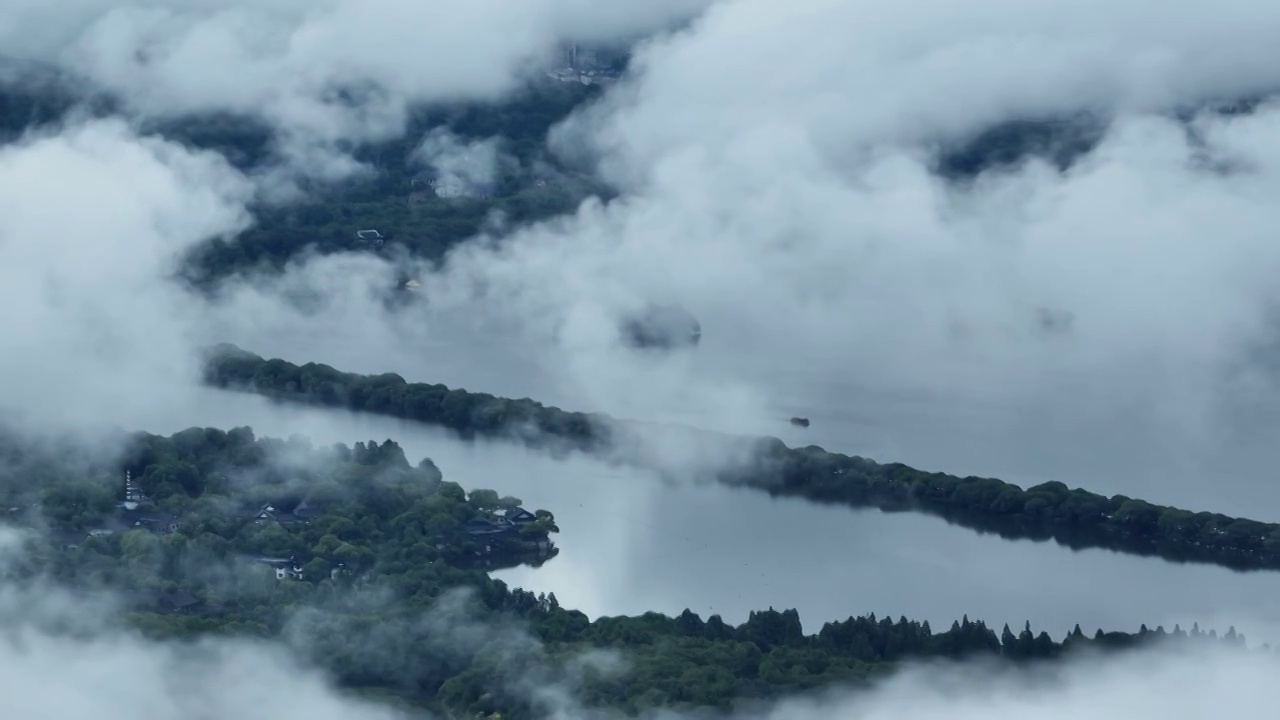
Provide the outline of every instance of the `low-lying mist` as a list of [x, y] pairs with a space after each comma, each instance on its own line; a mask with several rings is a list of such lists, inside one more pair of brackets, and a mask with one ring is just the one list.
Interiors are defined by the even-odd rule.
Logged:
[[[66, 719], [132, 717], [141, 712], [161, 717], [244, 718], [367, 718], [430, 717], [421, 710], [397, 710], [339, 691], [299, 653], [325, 644], [335, 628], [321, 611], [301, 610], [291, 630], [293, 648], [244, 638], [208, 638], [190, 643], [150, 639], [124, 628], [101, 611], [108, 599], [68, 594], [40, 583], [19, 586], [6, 582], [0, 589], [5, 631], [0, 642], [0, 667], [4, 667], [5, 708], [19, 716], [52, 716]], [[1025, 671], [966, 666], [926, 665], [907, 668], [872, 689], [849, 694], [839, 689], [734, 712], [735, 718], [800, 718], [855, 714], [860, 717], [967, 718], [1079, 717], [1127, 718], [1137, 711], [1175, 718], [1198, 718], [1219, 712], [1251, 713], [1266, 705], [1267, 678], [1276, 672], [1276, 658], [1269, 652], [1170, 646]], [[493, 653], [514, 668], [507, 692], [522, 694], [541, 717], [565, 719], [618, 717], [618, 713], [582, 707], [574, 698], [573, 666], [585, 664], [625, 674], [625, 656], [586, 656], [569, 665], [568, 675], [538, 664], [544, 657], [538, 643], [517, 628], [495, 629], [470, 623], [454, 599], [426, 610], [413, 625], [397, 625], [397, 634], [371, 630], [363, 647], [369, 662], [394, 662], [401, 640], [407, 636], [438, 644], [441, 656]], [[668, 720], [711, 715], [658, 712], [649, 716]], [[3, 537], [8, 551], [19, 538], [7, 529]]]

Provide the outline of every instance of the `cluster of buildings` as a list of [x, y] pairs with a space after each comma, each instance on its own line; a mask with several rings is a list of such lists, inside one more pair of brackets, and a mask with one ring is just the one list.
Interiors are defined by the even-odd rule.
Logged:
[[362, 241], [375, 247], [380, 247], [384, 244], [385, 238], [377, 229], [365, 229], [356, 231], [356, 239]]
[[615, 81], [620, 77], [628, 55], [626, 50], [589, 46], [576, 43], [568, 43], [562, 47], [552, 68], [545, 71], [545, 75], [549, 78], [563, 82], [579, 82], [585, 85], [596, 83], [607, 83]]
[[[116, 513], [99, 526], [86, 532], [61, 531], [54, 534], [54, 546], [63, 551], [75, 550], [88, 539], [133, 530], [143, 530], [162, 536], [182, 530], [183, 522], [179, 516], [154, 509], [153, 503], [140, 489], [130, 473], [126, 473], [124, 499], [117, 504]], [[538, 521], [537, 515], [520, 506], [489, 515], [473, 518], [466, 523], [464, 531], [473, 541], [470, 547], [472, 554], [481, 560], [515, 551], [547, 555], [553, 545], [545, 535], [526, 536], [520, 531]], [[305, 497], [300, 501], [276, 501], [242, 507], [237, 516], [245, 522], [259, 527], [273, 525], [286, 530], [294, 530], [309, 524], [329, 510], [327, 504], [313, 497]], [[248, 556], [243, 558], [249, 565], [266, 566], [272, 570], [277, 580], [302, 580], [307, 559], [299, 557]], [[147, 599], [152, 604], [159, 603], [172, 612], [182, 612], [197, 606], [192, 597], [180, 594], [167, 593]], [[331, 570], [330, 577], [336, 579], [350, 570], [340, 563]], [[442, 540], [436, 548], [444, 550], [447, 546]]]
[[433, 198], [448, 199], [478, 199], [485, 200], [494, 198], [494, 184], [490, 182], [478, 182], [455, 173], [428, 171], [414, 176], [410, 181], [411, 185], [410, 200], [416, 202]]
[[491, 199], [493, 195], [492, 188], [485, 184], [470, 182], [466, 178], [452, 174], [444, 174], [437, 177], [429, 178], [423, 177], [413, 179], [414, 185], [422, 184], [433, 193], [435, 197], [446, 199]]
[[[157, 535], [167, 535], [180, 531], [184, 523], [180, 516], [156, 509], [150, 498], [144, 494], [130, 474], [126, 471], [124, 499], [116, 505], [116, 512], [97, 527], [84, 532], [60, 531], [55, 536], [57, 548], [64, 550], [73, 550], [89, 538], [110, 535], [131, 530], [145, 530]], [[287, 529], [307, 524], [327, 511], [324, 505], [309, 497], [295, 504], [269, 502], [244, 507], [236, 514], [246, 522], [258, 525], [275, 524]]]
[[100, 526], [81, 533], [66, 531], [55, 533], [55, 543], [58, 548], [64, 550], [73, 550], [89, 538], [109, 535], [130, 530], [140, 529], [163, 535], [177, 532], [181, 527], [181, 520], [178, 516], [151, 508], [150, 499], [144, 494], [133, 480], [130, 473], [126, 473], [124, 499], [117, 504], [117, 513], [109, 518]]

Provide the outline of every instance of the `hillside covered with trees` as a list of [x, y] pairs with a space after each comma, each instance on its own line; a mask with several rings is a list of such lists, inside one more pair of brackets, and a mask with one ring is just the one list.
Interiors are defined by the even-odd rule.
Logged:
[[[550, 81], [538, 82], [500, 104], [471, 103], [417, 108], [404, 134], [395, 139], [358, 146], [351, 155], [369, 171], [335, 184], [303, 183], [308, 197], [297, 203], [263, 204], [255, 208], [255, 224], [235, 238], [213, 238], [187, 256], [182, 273], [201, 288], [237, 272], [256, 270], [278, 271], [308, 248], [322, 254], [349, 251], [371, 252], [393, 259], [403, 252], [420, 259], [439, 260], [452, 248], [494, 224], [520, 225], [572, 212], [586, 196], [610, 196], [612, 191], [585, 172], [565, 165], [546, 150], [545, 141], [550, 128], [599, 94], [599, 87]], [[157, 127], [162, 134], [197, 147], [211, 147], [248, 165], [269, 165], [273, 162], [270, 130], [245, 118], [191, 118]], [[492, 143], [492, 180], [457, 196], [439, 194], [430, 184], [435, 176], [427, 163], [414, 155], [423, 138], [445, 129], [460, 143]]]
[[[321, 253], [364, 251], [395, 257], [398, 249], [418, 258], [440, 260], [450, 249], [493, 223], [524, 224], [570, 212], [587, 196], [610, 196], [612, 191], [583, 170], [567, 166], [546, 149], [547, 132], [577, 108], [599, 96], [599, 86], [540, 79], [500, 102], [438, 104], [413, 108], [403, 134], [391, 139], [351, 147], [351, 157], [365, 166], [366, 172], [334, 183], [298, 178], [306, 197], [296, 202], [260, 202], [253, 208], [255, 224], [235, 238], [214, 238], [192, 250], [180, 269], [184, 278], [206, 289], [236, 272], [259, 270], [277, 271], [308, 249]], [[92, 92], [46, 68], [10, 67], [0, 62], [0, 142], [12, 141], [28, 131], [53, 127], [76, 112], [86, 117], [122, 116], [118, 101], [108, 95]], [[137, 130], [194, 148], [216, 151], [241, 170], [253, 175], [284, 163], [273, 128], [256, 117], [226, 113], [207, 113], [136, 120]], [[493, 179], [477, 192], [442, 198], [430, 187], [431, 168], [414, 154], [425, 136], [446, 129], [461, 143], [492, 141], [494, 149]], [[359, 237], [360, 230], [377, 230], [378, 236]]]
[[[818, 447], [790, 448], [775, 438], [723, 438], [704, 433], [708, 442], [733, 441], [753, 448], [755, 462], [719, 471], [719, 481], [749, 486], [774, 494], [890, 512], [924, 512], [979, 531], [997, 533], [1006, 538], [1051, 539], [1072, 548], [1099, 548], [1178, 561], [1211, 563], [1238, 570], [1280, 569], [1280, 525], [1159, 505], [1122, 495], [1105, 496], [1052, 481], [1028, 488], [991, 478], [960, 477], [828, 452]], [[600, 415], [566, 411], [527, 399], [509, 399], [424, 383], [409, 383], [397, 374], [366, 376], [340, 372], [328, 366], [311, 363], [300, 366], [278, 359], [268, 360], [226, 344], [211, 351], [205, 369], [205, 382], [220, 388], [251, 391], [278, 399], [387, 415], [443, 426], [466, 438], [481, 436], [515, 439], [537, 447], [569, 448], [629, 462], [646, 463], [643, 455], [632, 452], [631, 434], [643, 431], [641, 425]]]
[[[0, 490], [33, 535], [25, 569], [31, 580], [50, 578], [72, 589], [114, 592], [129, 623], [152, 636], [246, 635], [280, 639], [328, 670], [346, 687], [432, 709], [520, 718], [539, 717], [539, 700], [521, 689], [528, 683], [574, 682], [582, 703], [634, 713], [659, 707], [721, 709], [819, 688], [864, 685], [911, 659], [986, 657], [1017, 663], [1052, 659], [1080, 649], [1122, 650], [1153, 641], [1245, 643], [1232, 629], [1220, 638], [1197, 628], [1084, 635], [1078, 626], [1059, 643], [1026, 625], [1016, 633], [1006, 626], [999, 632], [967, 617], [936, 634], [927, 623], [870, 616], [829, 623], [807, 636], [795, 610], [755, 612], [738, 627], [687, 611], [674, 618], [655, 613], [590, 620], [582, 613], [559, 605], [554, 595], [536, 596], [491, 579], [484, 570], [502, 559], [547, 560], [535, 547], [558, 529], [550, 512], [538, 510], [510, 534], [489, 531], [520, 504], [491, 490], [466, 490], [444, 478], [429, 459], [412, 466], [392, 441], [313, 449], [304, 439], [256, 439], [250, 429], [192, 428], [169, 437], [134, 434], [122, 455], [107, 461], [63, 447], [56, 456], [9, 442], [3, 449], [8, 473]], [[583, 662], [600, 652], [613, 653], [626, 664], [622, 672]], [[40, 484], [12, 481], [39, 473]]]

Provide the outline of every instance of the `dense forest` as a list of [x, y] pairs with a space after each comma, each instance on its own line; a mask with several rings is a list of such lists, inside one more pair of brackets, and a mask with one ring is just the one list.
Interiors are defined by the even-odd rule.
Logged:
[[[734, 442], [752, 449], [753, 462], [717, 471], [719, 481], [761, 489], [772, 494], [892, 512], [925, 512], [962, 526], [1015, 539], [1053, 540], [1072, 548], [1100, 548], [1179, 561], [1211, 563], [1238, 570], [1280, 569], [1280, 525], [1158, 505], [1122, 495], [1105, 496], [1052, 481], [1027, 488], [992, 478], [960, 477], [828, 452], [819, 447], [790, 448], [775, 438], [728, 438], [700, 432], [700, 443]], [[409, 383], [397, 374], [363, 376], [312, 363], [300, 366], [278, 359], [269, 360], [226, 344], [211, 350], [205, 368], [205, 381], [215, 387], [251, 391], [274, 398], [387, 415], [443, 426], [468, 439], [478, 436], [515, 438], [532, 446], [573, 449], [632, 463], [647, 463], [633, 439], [645, 426], [601, 415], [566, 411], [527, 399], [509, 399], [424, 383]]]
[[[829, 623], [807, 636], [795, 610], [755, 612], [738, 627], [691, 613], [597, 619], [489, 578], [484, 569], [506, 558], [546, 561], [536, 547], [558, 529], [550, 512], [540, 509], [520, 523], [518, 499], [448, 482], [428, 458], [413, 466], [393, 441], [315, 448], [302, 439], [258, 439], [250, 429], [191, 428], [168, 437], [133, 434], [118, 457], [72, 462], [73, 451], [29, 451], [10, 439], [0, 450], [7, 463], [2, 491], [16, 519], [35, 531], [26, 573], [82, 590], [110, 591], [123, 599], [121, 610], [130, 623], [151, 636], [252, 635], [283, 641], [329, 670], [346, 687], [430, 708], [515, 718], [537, 717], [543, 709], [526, 686], [568, 682], [586, 706], [638, 712], [657, 707], [722, 709], [810, 689], [864, 684], [909, 659], [986, 656], [1014, 662], [1050, 659], [1080, 648], [1125, 649], [1150, 640], [1245, 642], [1233, 629], [1221, 637], [1196, 628], [1085, 635], [1078, 626], [1060, 642], [1030, 628], [995, 630], [966, 617], [938, 634], [926, 623], [870, 616]], [[587, 659], [612, 652], [626, 664], [623, 673]]]

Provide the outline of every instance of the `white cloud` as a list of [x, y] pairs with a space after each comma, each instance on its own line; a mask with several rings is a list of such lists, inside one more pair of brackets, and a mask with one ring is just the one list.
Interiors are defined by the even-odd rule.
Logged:
[[459, 190], [466, 192], [477, 189], [489, 190], [496, 181], [500, 159], [499, 138], [489, 138], [482, 140], [466, 141], [445, 128], [436, 128], [427, 134], [410, 157], [434, 171], [437, 191]]
[[1030, 6], [1009, 0], [959, 4], [938, 0], [908, 8], [879, 0], [844, 2], [813, 0], [781, 4], [760, 0], [738, 0], [717, 4], [688, 32], [657, 42], [636, 60], [645, 77], [629, 93], [621, 93], [598, 134], [624, 171], [656, 171], [685, 152], [732, 160], [733, 150], [748, 142], [778, 148], [799, 136], [823, 157], [838, 160], [873, 143], [927, 139], [1011, 117], [1090, 109], [1151, 110], [1210, 96], [1225, 97], [1275, 88], [1273, 29], [1280, 10], [1255, 0], [1238, 0], [1212, 7], [1186, 2], [1163, 4], [1140, 0], [1083, 3], [1054, 0]]
[[180, 252], [207, 237], [238, 230], [248, 221], [242, 205], [252, 188], [216, 154], [194, 154], [165, 142], [137, 139], [121, 122], [105, 121], [74, 128], [62, 134], [0, 148], [0, 295], [7, 310], [0, 321], [0, 333], [6, 338], [3, 367], [4, 406], [21, 411], [27, 420], [59, 424], [93, 415], [108, 418], [114, 405], [159, 400], [173, 383], [190, 383], [195, 367], [189, 352], [193, 319], [200, 317], [193, 301], [168, 280]]
[[[498, 249], [464, 247], [430, 292], [432, 303], [474, 306], [477, 294], [487, 294], [485, 310], [542, 333], [558, 332], [564, 356], [548, 360], [587, 387], [596, 404], [672, 405], [684, 393], [735, 386], [720, 399], [724, 416], [741, 415], [742, 404], [803, 393], [802, 383], [776, 382], [779, 367], [803, 367], [811, 377], [850, 376], [872, 384], [957, 392], [1105, 419], [1123, 410], [1194, 435], [1214, 424], [1229, 374], [1275, 298], [1268, 281], [1280, 260], [1268, 238], [1277, 173], [1270, 140], [1279, 116], [1270, 107], [1247, 119], [1200, 121], [1210, 151], [1247, 159], [1246, 172], [1208, 172], [1181, 127], [1147, 111], [1272, 87], [1273, 6], [1240, 0], [1229, 7], [1048, 3], [1029, 10], [1004, 1], [898, 9], [885, 3], [773, 3], [740, 0], [717, 4], [687, 32], [651, 45], [638, 58], [639, 77], [562, 130], [558, 143], [595, 149], [605, 172], [631, 195], [607, 208], [587, 204], [572, 221], [520, 232]], [[968, 191], [946, 185], [928, 171], [927, 157], [914, 143], [958, 136], [1004, 118], [1080, 110], [1116, 115], [1118, 120], [1095, 155], [1063, 177], [1038, 163], [982, 181]], [[662, 363], [667, 383], [601, 345], [618, 310], [654, 298], [682, 300], [704, 320], [704, 361]], [[1072, 319], [1069, 332], [1046, 338], [1035, 324], [1044, 310]]]
[[[750, 387], [757, 399], [795, 390], [765, 386], [770, 368], [797, 364], [820, 376], [849, 375], [895, 386], [929, 387], [1009, 400], [1042, 396], [1102, 414], [1133, 402], [1163, 418], [1195, 425], [1211, 412], [1246, 344], [1260, 332], [1275, 295], [1270, 278], [1280, 267], [1280, 255], [1268, 236], [1275, 217], [1268, 200], [1280, 179], [1265, 138], [1280, 116], [1266, 107], [1251, 119], [1203, 121], [1211, 152], [1249, 147], [1250, 170], [1226, 175], [1202, 170], [1180, 127], [1151, 115], [1122, 117], [1093, 156], [1063, 176], [1039, 164], [985, 179], [968, 191], [946, 186], [909, 153], [883, 153], [863, 164], [829, 167], [800, 132], [740, 146], [718, 161], [699, 154], [664, 156], [644, 190], [608, 207], [588, 205], [571, 221], [519, 232], [497, 250], [480, 245], [461, 249], [427, 291], [437, 313], [452, 305], [462, 312], [504, 316], [528, 332], [560, 338], [559, 355], [548, 360], [609, 406], [621, 396], [667, 404], [677, 395], [726, 384]], [[703, 319], [704, 346], [696, 354], [663, 361], [636, 359], [607, 344], [618, 311], [651, 299], [683, 301]], [[1072, 318], [1068, 330], [1048, 336], [1036, 326], [1044, 309]], [[672, 383], [655, 387], [658, 372], [676, 375]]]
[[1187, 720], [1215, 717], [1225, 708], [1244, 714], [1266, 705], [1267, 678], [1277, 666], [1274, 657], [1263, 655], [1248, 656], [1231, 651], [1197, 651], [1193, 652], [1141, 653], [1080, 663], [1046, 677], [1006, 676], [974, 670], [934, 669], [914, 670], [895, 678], [878, 690], [847, 702], [824, 700], [787, 703], [763, 717], [797, 719], [831, 717], [833, 711], [871, 720], [933, 720], [938, 718], [1000, 720], [1031, 717], [1046, 720], [1092, 717], [1118, 720], [1140, 714]]
[[[1266, 106], [1250, 118], [1200, 120], [1198, 141], [1149, 109], [1271, 86], [1272, 5], [1233, 0], [1226, 10], [1187, 4], [1160, 7], [1161, 23], [1148, 23], [1154, 4], [1137, 0], [1108, 5], [1051, 3], [1030, 11], [1000, 0], [906, 12], [885, 3], [720, 2], [686, 32], [650, 44], [638, 58], [639, 75], [559, 133], [557, 142], [592, 154], [628, 194], [610, 205], [588, 202], [573, 216], [460, 250], [424, 287], [425, 304], [390, 316], [379, 295], [395, 276], [380, 260], [348, 256], [306, 261], [280, 281], [242, 283], [216, 308], [197, 307], [161, 281], [169, 253], [236, 226], [248, 183], [214, 163], [113, 129], [111, 169], [36, 183], [39, 153], [103, 135], [102, 124], [5, 152], [14, 207], [76, 207], [75, 216], [20, 211], [1, 221], [18, 279], [8, 287], [28, 313], [9, 323], [29, 333], [12, 404], [40, 406], [36, 390], [56, 377], [84, 378], [83, 389], [64, 398], [91, 397], [99, 345], [148, 350], [112, 364], [148, 378], [189, 366], [189, 344], [226, 339], [269, 353], [561, 402], [567, 405], [739, 430], [761, 430], [780, 413], [859, 404], [850, 383], [890, 391], [913, 388], [1011, 406], [1009, 415], [1115, 428], [1115, 435], [1167, 435], [1174, 450], [1193, 454], [1222, 430], [1240, 396], [1269, 397], [1270, 387], [1245, 352], [1267, 335], [1278, 258], [1268, 237], [1277, 176], [1276, 111]], [[550, 0], [514, 12], [522, 22], [543, 11], [527, 39], [495, 40], [516, 19], [486, 15], [497, 6], [424, 5], [398, 16], [392, 3], [299, 5], [80, 6], [17, 46], [33, 57], [94, 58], [93, 72], [155, 111], [255, 107], [285, 127], [324, 138], [397, 131], [377, 118], [410, 100], [454, 97], [455, 80], [470, 98], [503, 92], [532, 51], [595, 26], [603, 35], [650, 26], [703, 4], [674, 3], [617, 14]], [[958, 136], [1000, 118], [1083, 108], [1118, 117], [1097, 151], [1064, 176], [1036, 163], [958, 189], [933, 176], [919, 141]], [[625, 352], [614, 343], [617, 316], [653, 300], [682, 302], [703, 321], [703, 347], [664, 359]], [[375, 80], [387, 91], [352, 114], [317, 107], [326, 89], [355, 78]], [[76, 271], [76, 301], [43, 302], [33, 267]], [[12, 34], [29, 27], [47, 5], [26, 4], [3, 15]], [[147, 69], [130, 65], [150, 27], [164, 27]], [[323, 301], [304, 314], [279, 299], [311, 287]], [[1205, 154], [1229, 158], [1238, 170], [1224, 174], [1206, 167]], [[99, 236], [133, 254], [93, 255]], [[1056, 333], [1041, 328], [1045, 314], [1066, 320]], [[118, 335], [108, 344], [77, 328]], [[74, 234], [57, 234], [63, 223], [83, 223]], [[347, 32], [352, 46], [323, 41]], [[161, 226], [150, 215], [184, 219]]]
[[[13, 55], [55, 61], [121, 94], [135, 110], [151, 114], [215, 111], [253, 113], [276, 123], [288, 134], [321, 144], [343, 138], [375, 138], [400, 132], [405, 105], [417, 101], [498, 98], [535, 73], [563, 40], [629, 37], [664, 27], [701, 9], [709, 0], [665, 0], [627, 7], [575, 0], [538, 0], [513, 4], [499, 0], [407, 2], [403, 0], [270, 0], [263, 2], [192, 0], [169, 2], [83, 0], [55, 5], [20, 0], [0, 11], [0, 41]], [[369, 94], [349, 103], [336, 102], [335, 92], [344, 89]]]

